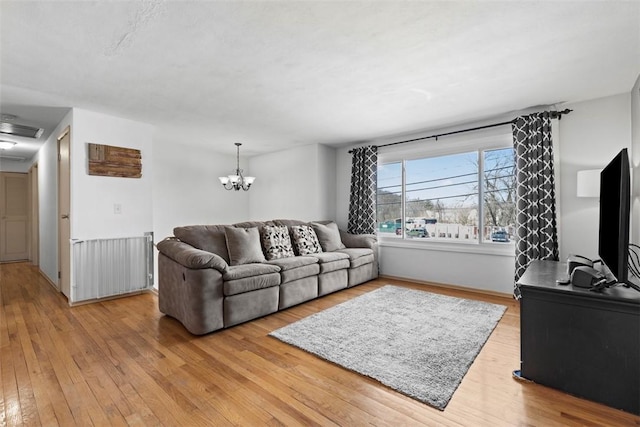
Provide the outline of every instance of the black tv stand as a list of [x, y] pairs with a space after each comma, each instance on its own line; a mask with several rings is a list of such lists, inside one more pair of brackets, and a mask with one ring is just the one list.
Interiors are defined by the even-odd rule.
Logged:
[[631, 283], [633, 289], [618, 285], [604, 288], [597, 292], [571, 285], [557, 285], [555, 280], [566, 274], [566, 264], [552, 261], [533, 261], [517, 284], [521, 293], [521, 359], [520, 372], [522, 378], [584, 398], [640, 415], [640, 293], [636, 291], [637, 284]]

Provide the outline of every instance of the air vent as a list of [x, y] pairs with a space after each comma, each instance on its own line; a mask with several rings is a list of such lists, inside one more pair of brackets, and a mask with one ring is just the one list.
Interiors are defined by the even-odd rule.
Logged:
[[0, 122], [0, 133], [17, 136], [24, 137], [34, 138], [38, 138], [43, 134], [43, 129], [26, 126], [12, 123], [4, 122]]
[[4, 155], [1, 151], [0, 153], [0, 159], [9, 161], [15, 161], [22, 162], [26, 160], [26, 158], [24, 157], [14, 156], [10, 156]]

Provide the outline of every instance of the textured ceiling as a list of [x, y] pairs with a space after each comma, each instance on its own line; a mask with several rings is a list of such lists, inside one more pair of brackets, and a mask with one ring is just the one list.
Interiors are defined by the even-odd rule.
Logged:
[[640, 1], [581, 2], [459, 1], [368, 2], [316, 1], [175, 1], [85, 1], [1, 1], [0, 60], [1, 93], [0, 109], [30, 120], [28, 108], [49, 108], [53, 118], [62, 115], [65, 107], [78, 107], [156, 125], [156, 134], [181, 144], [212, 145], [216, 150], [233, 153], [233, 142], [243, 142], [243, 154], [269, 152], [297, 144], [324, 143], [336, 146], [472, 121], [534, 106], [590, 99], [630, 91], [640, 71]]

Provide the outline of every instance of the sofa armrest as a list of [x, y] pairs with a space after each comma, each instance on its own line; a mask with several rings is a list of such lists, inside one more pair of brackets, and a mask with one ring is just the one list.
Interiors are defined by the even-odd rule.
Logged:
[[157, 244], [156, 247], [161, 253], [187, 268], [194, 269], [200, 269], [213, 268], [224, 274], [229, 267], [225, 260], [216, 254], [195, 248], [194, 247], [175, 238], [170, 238], [165, 239]]
[[372, 234], [352, 234], [347, 232], [343, 230], [340, 230], [340, 236], [343, 244], [348, 248], [369, 248], [375, 250], [377, 247], [377, 239], [376, 235]]

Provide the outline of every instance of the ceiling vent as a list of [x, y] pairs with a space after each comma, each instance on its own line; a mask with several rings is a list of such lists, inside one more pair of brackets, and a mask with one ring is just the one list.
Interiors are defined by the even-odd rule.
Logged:
[[0, 133], [10, 135], [23, 137], [34, 138], [38, 138], [43, 134], [43, 129], [11, 123], [5, 122], [0, 122]]
[[9, 161], [15, 161], [22, 162], [26, 160], [26, 158], [24, 157], [16, 156], [12, 156], [4, 155], [1, 151], [0, 153], [0, 159]]

